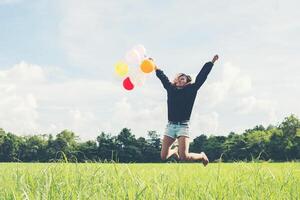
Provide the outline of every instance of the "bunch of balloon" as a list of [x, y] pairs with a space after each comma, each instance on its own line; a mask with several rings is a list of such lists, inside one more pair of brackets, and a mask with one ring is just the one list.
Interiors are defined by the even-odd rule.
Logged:
[[123, 81], [123, 85], [124, 89], [128, 90], [132, 90], [137, 86], [142, 86], [144, 83], [146, 78], [145, 75], [152, 72], [154, 70], [155, 66], [155, 65], [151, 59], [147, 58], [146, 54], [146, 50], [143, 45], [137, 45], [134, 47], [129, 51], [125, 54], [125, 58], [121, 61], [117, 62], [115, 65], [115, 71], [120, 77], [124, 78]]

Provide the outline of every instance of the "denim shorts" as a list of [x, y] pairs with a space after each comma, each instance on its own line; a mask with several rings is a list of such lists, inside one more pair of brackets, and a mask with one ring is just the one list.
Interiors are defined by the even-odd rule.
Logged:
[[168, 122], [168, 123], [166, 127], [165, 134], [165, 135], [175, 139], [181, 136], [189, 137], [189, 122], [187, 121], [185, 122], [180, 123]]

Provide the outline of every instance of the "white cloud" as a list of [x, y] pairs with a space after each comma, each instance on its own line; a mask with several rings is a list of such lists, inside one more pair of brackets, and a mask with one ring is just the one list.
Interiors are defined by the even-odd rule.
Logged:
[[[50, 79], [52, 70], [46, 70], [40, 66], [27, 64], [24, 61], [8, 70], [1, 71], [3, 91], [16, 93], [23, 98], [26, 103], [15, 102], [17, 109], [10, 118], [19, 116], [20, 120], [13, 123], [7, 122], [3, 124], [3, 128], [13, 131], [25, 133], [31, 133], [32, 129], [44, 133], [57, 133], [64, 129], [69, 129], [80, 135], [84, 139], [94, 139], [101, 130], [115, 134], [125, 127], [131, 128], [133, 132], [137, 137], [141, 136], [145, 137], [148, 130], [157, 130], [162, 136], [165, 127], [167, 114], [166, 103], [166, 94], [159, 81], [154, 75], [150, 77], [147, 83], [131, 92], [124, 91], [121, 86], [121, 80], [116, 80], [112, 82], [107, 81], [80, 79], [63, 79], [58, 82]], [[270, 119], [275, 119], [274, 105], [271, 101], [258, 99], [257, 97], [251, 95], [251, 79], [243, 74], [239, 68], [230, 64], [226, 64], [220, 81], [209, 83], [206, 87], [210, 84], [214, 86], [219, 85], [220, 88], [217, 87], [212, 90], [200, 91], [213, 100], [219, 98], [213, 105], [217, 107], [216, 111], [207, 110], [202, 112], [196, 104], [194, 109], [196, 113], [192, 118], [191, 129], [191, 136], [194, 137], [202, 133], [211, 134], [222, 134], [224, 127], [221, 116], [226, 116], [218, 108], [223, 107], [228, 107], [228, 100], [236, 112], [243, 115], [251, 113], [267, 113]], [[242, 91], [233, 89], [239, 86], [245, 76], [246, 87], [241, 87]], [[201, 107], [210, 107], [213, 102], [207, 101], [201, 102], [200, 98], [200, 103]], [[7, 95], [7, 102], [11, 102], [9, 98], [13, 98]], [[21, 115], [17, 112], [25, 112], [29, 113]], [[26, 120], [26, 125], [20, 122]], [[232, 99], [232, 95], [237, 99]], [[19, 127], [14, 125], [19, 123]], [[20, 80], [15, 78], [19, 76]]]
[[277, 121], [274, 121], [279, 119], [276, 116], [276, 109], [277, 107], [276, 102], [272, 101], [268, 99], [257, 99], [256, 97], [252, 96], [247, 96], [249, 97], [245, 97], [238, 100], [236, 109], [239, 114], [244, 114], [248, 115], [262, 113], [262, 114], [265, 113], [266, 117], [264, 121], [264, 123], [273, 123]]
[[[107, 108], [109, 99], [116, 99], [112, 96], [118, 91], [118, 87], [111, 83], [97, 80], [75, 79], [63, 79], [59, 81], [50, 79], [53, 75], [48, 73], [57, 73], [59, 70], [54, 70], [46, 69], [40, 66], [29, 64], [24, 61], [8, 69], [0, 71], [0, 89], [2, 96], [0, 100], [0, 126], [8, 131], [24, 134], [45, 133], [45, 131], [51, 131], [51, 133], [57, 133], [64, 129], [70, 129], [81, 134], [82, 138], [94, 138], [100, 130], [101, 126], [101, 120], [107, 118], [107, 116], [103, 116], [102, 111]], [[60, 76], [60, 74], [55, 75]]]
[[[160, 101], [155, 100], [158, 94], [152, 86], [146, 84], [130, 92], [126, 91], [122, 88], [121, 80], [111, 82], [107, 81], [77, 78], [69, 78], [61, 75], [62, 71], [22, 62], [6, 70], [0, 70], [0, 90], [4, 97], [0, 101], [0, 109], [4, 111], [0, 115], [0, 127], [6, 130], [20, 134], [50, 133], [55, 134], [65, 129], [69, 129], [80, 135], [81, 139], [95, 139], [98, 134], [102, 131], [109, 132], [116, 135], [123, 127], [131, 128], [136, 136], [146, 136], [147, 130], [157, 130], [161, 133], [164, 128], [166, 120], [166, 108], [162, 105]], [[61, 80], [53, 79], [53, 73], [59, 77]], [[159, 121], [159, 118], [164, 119]]]
[[243, 76], [245, 77], [240, 77], [235, 81], [235, 85], [236, 87], [234, 89], [237, 94], [244, 94], [250, 91], [251, 91], [252, 87], [252, 82], [250, 77], [248, 76]]
[[34, 82], [35, 83], [40, 82], [38, 83], [45, 81], [45, 75], [44, 71], [39, 67], [41, 66], [26, 63], [26, 62], [23, 61], [18, 64], [15, 65], [11, 68], [7, 70], [4, 70], [0, 71], [0, 80], [6, 82], [4, 81], [16, 83], [17, 82], [30, 83]]
[[[251, 92], [252, 86], [252, 81], [250, 77], [251, 76], [245, 75], [242, 73], [240, 68], [230, 63], [225, 63], [224, 66], [217, 66], [217, 68], [221, 68], [222, 69], [222, 73], [220, 79], [215, 81], [210, 81], [204, 85], [203, 89], [205, 91], [201, 91], [201, 93], [205, 93], [204, 98], [207, 104], [211, 107], [215, 106], [223, 102], [226, 98], [230, 98], [230, 96], [234, 97], [248, 94]], [[213, 76], [214, 72], [216, 67], [214, 67], [211, 72], [212, 73], [208, 76]]]
[[219, 114], [216, 112], [214, 111], [210, 113], [204, 113], [202, 114], [196, 113], [193, 117], [191, 121], [191, 135], [192, 137], [196, 137], [200, 135], [201, 134], [213, 134], [215, 135], [220, 133], [218, 133], [219, 123]]
[[[194, 117], [199, 119], [196, 121], [203, 121], [202, 125], [196, 128], [208, 134], [221, 134], [228, 133], [231, 131], [241, 132], [245, 129], [253, 126], [259, 124], [267, 125], [271, 123], [276, 123], [278, 119], [278, 105], [276, 100], [272, 99], [268, 96], [262, 96], [253, 90], [252, 82], [252, 78], [244, 72], [242, 67], [239, 67], [230, 63], [226, 63], [222, 66], [218, 65], [214, 67], [206, 82], [200, 90], [199, 95], [195, 103], [195, 113]], [[215, 74], [218, 69], [221, 69], [219, 74]], [[197, 124], [200, 122], [191, 121]], [[211, 78], [214, 74], [215, 78]]]
[[[7, 129], [11, 131], [15, 131], [19, 133], [33, 132], [38, 129], [38, 123], [37, 123], [39, 115], [37, 110], [39, 105], [38, 104], [36, 96], [33, 91], [29, 90], [35, 85], [39, 85], [45, 81], [45, 75], [40, 67], [36, 65], [32, 65], [25, 62], [21, 62], [9, 69], [0, 71], [0, 90], [2, 97], [0, 100], [0, 126]], [[28, 91], [24, 91], [25, 88]]]
[[167, 120], [167, 114], [166, 110], [165, 103], [160, 101], [156, 102], [153, 102], [153, 99], [147, 98], [147, 95], [145, 91], [143, 101], [139, 103], [133, 98], [129, 99], [125, 97], [116, 102], [113, 107], [114, 111], [110, 122], [114, 125], [114, 130], [118, 129], [119, 130], [124, 127], [131, 128], [133, 133], [137, 136], [141, 136], [146, 137], [147, 131], [154, 130], [158, 131], [159, 134], [163, 135]]

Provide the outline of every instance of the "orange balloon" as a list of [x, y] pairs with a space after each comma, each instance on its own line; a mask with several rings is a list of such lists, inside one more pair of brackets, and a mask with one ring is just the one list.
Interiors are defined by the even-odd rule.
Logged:
[[155, 64], [150, 60], [147, 59], [143, 61], [140, 66], [141, 70], [145, 73], [150, 73], [154, 70]]

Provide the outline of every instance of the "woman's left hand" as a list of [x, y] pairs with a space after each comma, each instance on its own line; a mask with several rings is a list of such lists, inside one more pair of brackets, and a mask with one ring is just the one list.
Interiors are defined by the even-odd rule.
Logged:
[[214, 62], [217, 61], [219, 58], [219, 56], [217, 54], [213, 57], [212, 62], [212, 63], [216, 63]]

